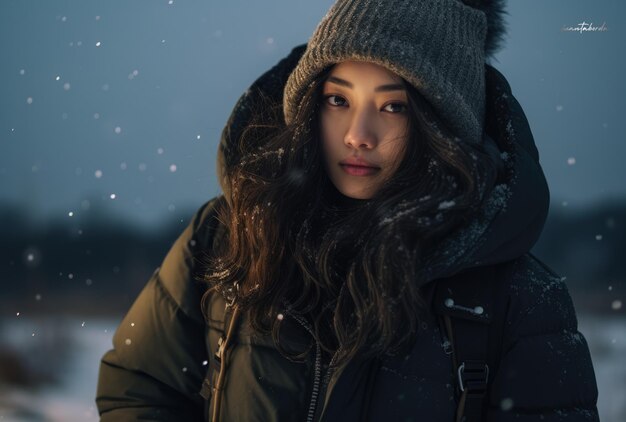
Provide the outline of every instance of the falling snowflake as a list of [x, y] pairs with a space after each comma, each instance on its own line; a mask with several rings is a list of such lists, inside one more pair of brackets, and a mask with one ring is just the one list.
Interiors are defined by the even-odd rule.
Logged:
[[514, 404], [513, 399], [509, 398], [505, 398], [501, 400], [500, 406], [503, 411], [508, 411], [512, 409]]
[[444, 201], [440, 203], [439, 202], [438, 208], [439, 210], [446, 209], [453, 207], [455, 205], [456, 205], [455, 201], [451, 200], [453, 201]]

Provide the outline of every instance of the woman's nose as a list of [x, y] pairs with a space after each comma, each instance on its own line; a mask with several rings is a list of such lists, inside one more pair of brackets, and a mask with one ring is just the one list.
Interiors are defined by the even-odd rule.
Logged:
[[355, 112], [352, 117], [348, 130], [345, 136], [345, 142], [347, 145], [357, 149], [364, 148], [370, 149], [375, 147], [377, 143], [377, 138], [372, 116], [367, 111], [363, 110], [364, 111]]

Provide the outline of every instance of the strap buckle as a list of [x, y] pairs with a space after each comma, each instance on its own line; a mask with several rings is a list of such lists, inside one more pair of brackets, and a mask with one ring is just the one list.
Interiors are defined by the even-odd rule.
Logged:
[[487, 388], [489, 369], [488, 365], [481, 361], [466, 361], [461, 363], [458, 369], [458, 380], [461, 393], [468, 389], [468, 392], [484, 392]]
[[215, 360], [219, 363], [221, 363], [221, 360], [223, 356], [225, 347], [225, 337], [223, 336], [218, 339], [218, 347], [214, 355]]

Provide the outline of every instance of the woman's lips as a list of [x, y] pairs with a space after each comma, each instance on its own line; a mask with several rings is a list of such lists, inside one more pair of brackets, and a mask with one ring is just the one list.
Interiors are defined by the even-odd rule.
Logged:
[[349, 157], [339, 162], [340, 166], [347, 174], [355, 176], [368, 176], [377, 173], [380, 169], [380, 168], [370, 163], [366, 160], [361, 157], [356, 157], [352, 156], [354, 157]]
[[340, 166], [347, 174], [355, 176], [367, 176], [372, 175], [378, 172], [381, 168], [373, 167], [347, 164], [341, 163]]

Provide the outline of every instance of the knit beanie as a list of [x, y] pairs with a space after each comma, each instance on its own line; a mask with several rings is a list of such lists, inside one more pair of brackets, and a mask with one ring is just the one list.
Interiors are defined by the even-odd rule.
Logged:
[[[286, 83], [283, 100], [285, 122], [289, 124], [293, 121], [307, 89], [319, 73], [329, 66], [344, 61], [366, 61], [381, 65], [406, 80], [428, 101], [453, 135], [468, 143], [481, 143], [485, 108], [485, 57], [496, 49], [503, 36], [502, 2], [494, 0], [488, 1], [464, 0], [469, 6], [458, 0], [337, 0], [319, 24], [309, 41], [306, 50]], [[488, 15], [493, 15], [494, 19], [488, 23]]]

